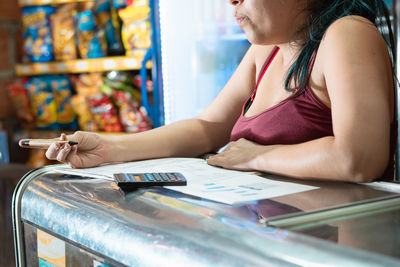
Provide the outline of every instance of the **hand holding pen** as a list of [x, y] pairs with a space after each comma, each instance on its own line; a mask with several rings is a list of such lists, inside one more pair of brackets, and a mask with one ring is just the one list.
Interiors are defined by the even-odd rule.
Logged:
[[46, 153], [46, 157], [51, 160], [56, 160], [67, 164], [75, 168], [93, 167], [112, 160], [111, 152], [112, 146], [105, 137], [95, 133], [78, 131], [71, 135], [62, 134], [58, 139], [24, 139], [20, 140], [19, 145], [24, 148], [32, 148], [47, 149]]

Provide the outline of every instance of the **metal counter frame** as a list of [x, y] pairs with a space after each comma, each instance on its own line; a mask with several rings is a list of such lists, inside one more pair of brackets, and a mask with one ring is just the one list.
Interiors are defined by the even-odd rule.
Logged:
[[[392, 266], [400, 264], [400, 260], [378, 254], [346, 247], [283, 229], [271, 227], [263, 227], [257, 222], [252, 222], [224, 211], [230, 207], [216, 205], [212, 208], [201, 206], [204, 201], [183, 195], [194, 202], [183, 202], [181, 198], [169, 194], [170, 190], [164, 189], [154, 191], [144, 190], [121, 196], [110, 181], [62, 176], [51, 171], [51, 167], [44, 167], [26, 174], [18, 185], [13, 197], [13, 220], [15, 233], [16, 261], [19, 266], [28, 266], [25, 261], [26, 249], [24, 245], [24, 223], [36, 227], [90, 252], [96, 252], [123, 265], [135, 265], [154, 266], [165, 260], [174, 265], [208, 266], [277, 265], [283, 266], [324, 264], [334, 266]], [[398, 194], [387, 197], [380, 197], [368, 203], [358, 205], [367, 212], [377, 205], [383, 208], [394, 206], [392, 201], [400, 201]], [[325, 221], [331, 215], [322, 210], [311, 214], [307, 212], [293, 216], [294, 225], [311, 215], [318, 216], [318, 220]], [[339, 206], [330, 210], [335, 212], [335, 216], [346, 216], [346, 210]], [[138, 250], [120, 251], [121, 247], [133, 247]], [[72, 213], [85, 214], [85, 222]], [[63, 206], [74, 207], [70, 209], [63, 209]], [[81, 229], [73, 229], [78, 224]], [[46, 217], [50, 213], [55, 216]], [[47, 208], [41, 210], [38, 206]]]

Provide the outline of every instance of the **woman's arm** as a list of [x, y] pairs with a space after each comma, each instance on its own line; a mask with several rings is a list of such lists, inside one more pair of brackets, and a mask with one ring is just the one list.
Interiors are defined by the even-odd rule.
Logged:
[[81, 132], [77, 132], [69, 137], [64, 136], [60, 138], [77, 141], [80, 145], [71, 147], [66, 144], [65, 149], [54, 143], [46, 153], [48, 158], [64, 162], [74, 167], [89, 167], [98, 165], [105, 162], [119, 162], [164, 157], [182, 157], [197, 156], [209, 152], [217, 150], [229, 141], [230, 132], [241, 111], [242, 105], [250, 94], [254, 84], [255, 71], [254, 48], [251, 47], [242, 60], [234, 74], [211, 105], [201, 114], [196, 118], [178, 122], [141, 133], [115, 136], [101, 136], [97, 134]]
[[321, 63], [321, 70], [329, 96], [331, 105], [334, 136], [326, 137], [295, 145], [285, 145], [263, 146], [244, 140], [240, 140], [230, 145], [226, 151], [208, 160], [209, 164], [230, 168], [246, 170], [256, 170], [284, 175], [299, 178], [308, 178], [363, 182], [370, 181], [380, 176], [384, 171], [388, 162], [390, 144], [390, 125], [393, 118], [394, 93], [393, 79], [389, 56], [384, 41], [375, 27], [366, 19], [358, 17], [346, 17], [335, 22], [328, 30], [320, 46], [318, 53]]

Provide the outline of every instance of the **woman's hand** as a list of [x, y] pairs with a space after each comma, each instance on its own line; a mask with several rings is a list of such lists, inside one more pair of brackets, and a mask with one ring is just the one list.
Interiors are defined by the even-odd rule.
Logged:
[[252, 170], [257, 170], [256, 164], [257, 156], [261, 154], [268, 147], [259, 145], [255, 143], [242, 138], [235, 142], [231, 142], [225, 150], [218, 154], [211, 157], [207, 159], [207, 163], [211, 165], [222, 167], [228, 169], [232, 169], [245, 171]]
[[84, 132], [78, 131], [73, 134], [68, 136], [64, 134], [60, 135], [60, 140], [66, 140], [78, 142], [78, 145], [71, 146], [67, 144], [61, 145], [55, 142], [47, 149], [46, 153], [46, 157], [51, 160], [56, 160], [65, 163], [74, 168], [78, 168], [93, 167], [109, 161], [109, 158], [111, 146], [107, 146], [106, 139], [102, 136], [96, 133]]

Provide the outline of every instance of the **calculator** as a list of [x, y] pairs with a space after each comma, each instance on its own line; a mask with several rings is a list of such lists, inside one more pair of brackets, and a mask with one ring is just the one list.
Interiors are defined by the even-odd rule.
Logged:
[[187, 185], [186, 179], [181, 173], [175, 172], [160, 172], [158, 173], [117, 173], [113, 175], [116, 182], [118, 186], [122, 189], [133, 189], [154, 186], [182, 186]]

